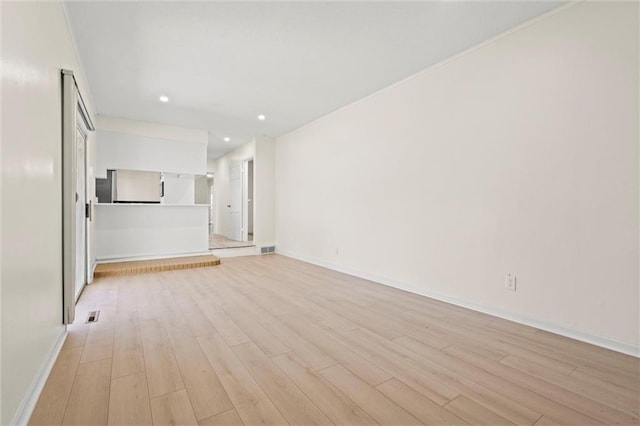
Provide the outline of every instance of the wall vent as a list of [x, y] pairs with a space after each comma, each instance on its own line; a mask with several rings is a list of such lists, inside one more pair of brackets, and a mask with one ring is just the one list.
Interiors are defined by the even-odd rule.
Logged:
[[261, 254], [266, 254], [275, 253], [275, 246], [264, 246], [266, 247], [261, 247]]
[[99, 317], [100, 311], [98, 310], [96, 311], [90, 311], [88, 315], [86, 323], [93, 323], [97, 322]]

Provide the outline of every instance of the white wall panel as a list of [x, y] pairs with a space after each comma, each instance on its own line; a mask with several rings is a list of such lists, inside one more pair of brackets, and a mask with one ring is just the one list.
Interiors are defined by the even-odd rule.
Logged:
[[144, 205], [124, 204], [101, 204], [96, 206], [97, 260], [105, 260], [119, 258], [156, 256], [203, 252], [208, 252], [208, 206], [155, 205], [151, 204]]
[[106, 169], [124, 169], [169, 172], [191, 174], [206, 174], [206, 144], [201, 143], [157, 138], [125, 133], [97, 130], [97, 169], [96, 174], [100, 177], [106, 177]]
[[255, 243], [257, 247], [274, 245], [276, 241], [275, 228], [275, 201], [276, 197], [275, 188], [275, 140], [267, 137], [255, 137], [255, 144], [254, 179], [255, 184], [254, 193], [254, 207], [255, 211], [254, 222], [254, 229]]
[[2, 2], [1, 7], [1, 129], [2, 152], [1, 165], [1, 233], [2, 237], [0, 279], [1, 337], [0, 424], [6, 425], [12, 422], [26, 422], [44, 381], [65, 331], [62, 321], [62, 220], [61, 187], [61, 68], [72, 69], [91, 115], [95, 116], [90, 95], [74, 52], [72, 40], [66, 24], [62, 7], [59, 2]]
[[[276, 145], [276, 223], [278, 251], [425, 294], [430, 294], [512, 317], [525, 319], [637, 352], [639, 335], [638, 84], [638, 3], [629, 2], [580, 2], [427, 70], [279, 138]], [[507, 291], [503, 284], [506, 273], [517, 275], [517, 292]]]

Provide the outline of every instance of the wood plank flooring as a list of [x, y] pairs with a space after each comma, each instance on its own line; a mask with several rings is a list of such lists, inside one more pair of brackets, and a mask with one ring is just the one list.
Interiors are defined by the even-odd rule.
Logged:
[[230, 248], [245, 247], [249, 247], [254, 246], [253, 234], [248, 234], [248, 241], [239, 241], [233, 240], [225, 236], [216, 234], [209, 234], [209, 250], [216, 249]]
[[211, 255], [202, 255], [200, 256], [194, 256], [133, 261], [129, 261], [105, 263], [98, 264], [94, 272], [94, 277], [97, 278], [122, 275], [132, 275], [144, 273], [196, 268], [220, 265], [220, 259]]
[[[141, 275], [99, 278], [86, 288], [77, 307], [79, 321], [69, 327], [69, 335], [31, 418], [31, 425], [77, 425], [188, 424], [197, 425], [428, 424], [541, 425], [640, 424], [640, 361], [636, 358], [280, 256], [272, 255], [229, 258], [219, 267], [179, 270]], [[99, 323], [86, 324], [81, 321], [90, 310], [101, 310]]]

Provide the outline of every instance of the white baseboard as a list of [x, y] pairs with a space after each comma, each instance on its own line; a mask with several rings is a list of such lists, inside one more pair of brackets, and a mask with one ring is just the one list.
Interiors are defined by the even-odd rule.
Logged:
[[210, 250], [210, 254], [211, 254], [219, 258], [226, 258], [231, 257], [246, 256], [259, 255], [260, 251], [258, 247], [254, 246], [248, 246], [250, 247], [223, 248]]
[[195, 256], [204, 255], [210, 255], [212, 254], [210, 250], [204, 251], [189, 252], [177, 253], [153, 254], [128, 255], [124, 255], [119, 257], [105, 257], [96, 259], [96, 264], [107, 263], [112, 263], [126, 261], [151, 260], [156, 259], [174, 258]]
[[92, 263], [90, 273], [88, 277], [87, 284], [91, 284], [93, 281], [95, 273], [95, 270], [97, 266], [97, 261], [94, 260]]
[[12, 420], [11, 425], [27, 425], [32, 415], [38, 400], [66, 339], [67, 335], [67, 331], [66, 326], [63, 326], [57, 339], [33, 380], [19, 407]]
[[531, 318], [512, 312], [502, 310], [463, 300], [443, 294], [437, 293], [389, 278], [333, 264], [320, 259], [297, 255], [296, 253], [276, 249], [276, 253], [289, 257], [354, 276], [372, 281], [377, 283], [459, 306], [536, 328], [622, 353], [640, 358], [640, 347], [612, 339], [594, 335], [565, 327], [561, 325]]

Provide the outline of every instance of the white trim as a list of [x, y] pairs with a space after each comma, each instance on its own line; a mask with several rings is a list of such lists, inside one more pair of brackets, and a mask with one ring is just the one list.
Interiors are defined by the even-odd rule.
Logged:
[[132, 255], [125, 255], [117, 257], [112, 257], [96, 258], [96, 264], [112, 263], [126, 261], [151, 260], [158, 259], [173, 258], [188, 257], [192, 256], [209, 255], [212, 253], [208, 250], [204, 251], [187, 252], [173, 253], [148, 254]]
[[67, 330], [66, 326], [62, 326], [60, 333], [50, 352], [48, 357], [44, 360], [39, 370], [24, 397], [10, 424], [13, 425], [27, 425], [32, 415], [38, 400], [66, 339], [67, 335]]
[[210, 249], [210, 253], [215, 256], [219, 258], [235, 257], [244, 256], [249, 256], [260, 255], [260, 249], [255, 246], [248, 246], [246, 247], [234, 247], [215, 249]]
[[386, 277], [368, 273], [330, 263], [316, 258], [301, 256], [291, 252], [276, 249], [276, 253], [285, 256], [375, 282], [390, 287], [402, 290], [434, 299], [511, 321], [598, 346], [618, 352], [640, 358], [640, 347], [608, 338], [594, 335], [566, 327], [558, 324], [527, 317], [519, 314], [490, 307], [443, 294], [437, 293]]
[[62, 201], [62, 221], [61, 226], [62, 244], [63, 313], [63, 324], [71, 324], [74, 320], [75, 312], [76, 246], [76, 222], [77, 160], [76, 137], [78, 112], [78, 92], [72, 71], [61, 69], [62, 83], [62, 179], [61, 183]]
[[91, 266], [91, 270], [90, 274], [91, 282], [88, 282], [89, 285], [93, 281], [95, 274], [95, 270], [98, 264], [96, 260], [94, 260]]
[[123, 257], [97, 259], [97, 261], [94, 265], [94, 270], [97, 265], [127, 261], [149, 260], [188, 257], [192, 256], [211, 255], [219, 258], [230, 257], [260, 255], [260, 249], [253, 245], [252, 246], [234, 247], [215, 249], [209, 249], [206, 251], [183, 253], [159, 254], [155, 255], [147, 255]]

